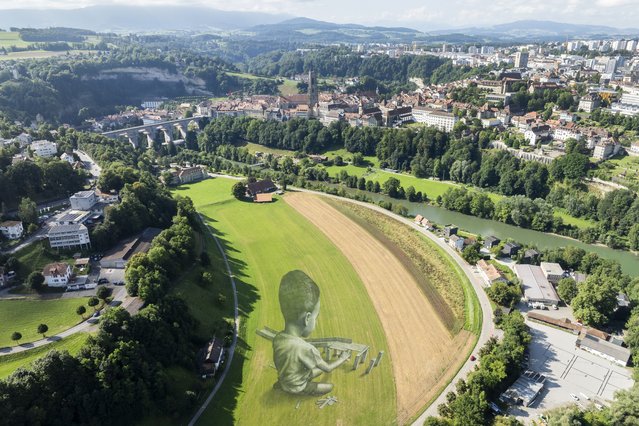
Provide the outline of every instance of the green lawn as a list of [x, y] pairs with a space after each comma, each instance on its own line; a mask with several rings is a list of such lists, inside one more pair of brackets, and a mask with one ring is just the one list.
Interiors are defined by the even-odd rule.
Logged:
[[[349, 175], [355, 175], [359, 177], [364, 177], [368, 180], [376, 181], [382, 184], [392, 177], [399, 179], [402, 185], [405, 189], [410, 186], [414, 186], [416, 191], [420, 191], [428, 196], [429, 199], [435, 199], [439, 196], [444, 194], [448, 189], [456, 187], [455, 184], [427, 179], [418, 178], [411, 175], [393, 173], [375, 169], [369, 172], [366, 167], [358, 167], [351, 165], [345, 166], [336, 166], [326, 167], [330, 176], [337, 176], [341, 170], [346, 170]], [[497, 197], [500, 196], [493, 194]]]
[[240, 146], [247, 148], [252, 155], [256, 152], [260, 152], [268, 154], [274, 154], [284, 156], [293, 156], [294, 151], [273, 148], [249, 142], [248, 142]]
[[63, 331], [79, 323], [82, 319], [76, 313], [77, 306], [84, 305], [87, 309], [87, 315], [94, 311], [86, 305], [88, 298], [74, 298], [72, 299], [36, 300], [14, 299], [0, 300], [0, 348], [17, 344], [10, 338], [12, 333], [16, 331], [21, 333], [23, 337], [19, 342], [20, 344], [42, 339], [41, 335], [37, 333], [37, 326], [42, 323], [48, 325], [49, 329], [46, 335], [51, 336]]
[[570, 225], [575, 226], [582, 229], [594, 227], [596, 226], [596, 223], [591, 220], [582, 218], [577, 218], [572, 216], [562, 209], [556, 208], [555, 209], [554, 215], [558, 217], [562, 218], [564, 223]]
[[[325, 155], [331, 159], [334, 159], [337, 155], [341, 156], [344, 161], [351, 161], [354, 154], [350, 152], [343, 148], [339, 149], [335, 149], [329, 150], [323, 153]], [[370, 163], [371, 167], [379, 168], [380, 164], [380, 160], [375, 156], [364, 156], [364, 160]]]
[[317, 229], [280, 199], [266, 206], [234, 200], [229, 193], [235, 181], [219, 178], [205, 181], [175, 192], [181, 195], [188, 195], [218, 234], [224, 245], [238, 285], [241, 325], [238, 347], [231, 371], [217, 397], [201, 419], [200, 424], [373, 424], [394, 424], [397, 415], [394, 384], [390, 362], [382, 363], [374, 373], [363, 377], [361, 370], [351, 372], [350, 365], [343, 366], [326, 377], [319, 378], [336, 384], [333, 393], [342, 403], [318, 412], [314, 397], [293, 397], [271, 389], [276, 380], [276, 371], [273, 367], [271, 343], [255, 334], [256, 330], [265, 326], [282, 330], [283, 324], [277, 297], [280, 279], [288, 270], [301, 269], [313, 277], [321, 289], [321, 310], [313, 337], [332, 336], [346, 337], [371, 346], [372, 352], [388, 349], [381, 325], [363, 284], [350, 264], [338, 249]]
[[21, 367], [26, 367], [34, 361], [48, 353], [50, 350], [67, 351], [73, 355], [77, 354], [88, 338], [89, 333], [77, 333], [59, 341], [37, 348], [23, 352], [0, 357], [0, 379], [6, 378], [17, 369]]
[[72, 265], [75, 263], [73, 258], [67, 254], [63, 253], [59, 253], [49, 248], [47, 241], [40, 241], [30, 245], [17, 252], [15, 255], [19, 261], [20, 266], [17, 272], [19, 278], [25, 279], [32, 271], [39, 271], [41, 272], [45, 265], [55, 262], [65, 262]]
[[[299, 82], [281, 77], [277, 79], [283, 80], [283, 83], [278, 86], [279, 92], [284, 96], [298, 93], [297, 84]], [[274, 80], [277, 78], [269, 77], [262, 77], [247, 73], [231, 72], [227, 72], [226, 75], [253, 80], [256, 79], [261, 79]]]

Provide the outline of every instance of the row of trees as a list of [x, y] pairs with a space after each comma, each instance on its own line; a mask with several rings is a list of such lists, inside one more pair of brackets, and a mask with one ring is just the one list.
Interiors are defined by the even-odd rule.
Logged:
[[446, 402], [438, 407], [441, 418], [430, 418], [426, 420], [425, 425], [475, 425], [490, 424], [491, 414], [489, 407], [489, 401], [494, 400], [519, 376], [526, 349], [531, 338], [522, 316], [517, 310], [512, 313], [498, 317], [498, 326], [503, 330], [504, 334], [501, 341], [492, 337], [479, 352], [480, 360], [478, 367], [468, 375], [466, 379], [458, 380], [456, 387], [456, 392], [449, 392], [446, 396]]
[[167, 292], [169, 283], [177, 278], [188, 265], [192, 264], [195, 257], [195, 234], [193, 228], [196, 224], [195, 219], [195, 210], [190, 199], [186, 198], [179, 198], [177, 203], [179, 215], [174, 218], [174, 223], [154, 238], [151, 248], [147, 253], [138, 253], [131, 258], [127, 265], [125, 273], [125, 280], [127, 292], [133, 296], [139, 296], [147, 302], [154, 303], [161, 299]]

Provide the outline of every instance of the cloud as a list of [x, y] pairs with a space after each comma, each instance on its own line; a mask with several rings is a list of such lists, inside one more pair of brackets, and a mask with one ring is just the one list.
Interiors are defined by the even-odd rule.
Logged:
[[597, 6], [604, 7], [615, 7], [631, 5], [635, 5], [639, 6], [639, 0], [597, 0], [596, 2]]

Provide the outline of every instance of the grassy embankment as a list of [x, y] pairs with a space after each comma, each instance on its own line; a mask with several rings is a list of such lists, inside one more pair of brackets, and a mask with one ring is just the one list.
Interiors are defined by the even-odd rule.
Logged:
[[361, 281], [350, 264], [323, 234], [280, 199], [266, 206], [234, 200], [230, 194], [234, 180], [214, 179], [179, 189], [175, 193], [190, 196], [223, 243], [237, 282], [241, 317], [238, 346], [231, 370], [220, 392], [201, 420], [201, 424], [289, 424], [320, 423], [368, 424], [377, 423], [392, 424], [397, 415], [391, 362], [382, 363], [376, 373], [362, 377], [360, 371], [351, 371], [350, 366], [343, 366], [323, 379], [335, 384], [335, 394], [343, 403], [318, 412], [314, 398], [295, 398], [273, 390], [272, 386], [276, 379], [276, 372], [273, 367], [271, 343], [255, 334], [256, 330], [266, 326], [281, 330], [283, 322], [277, 297], [280, 279], [285, 273], [295, 269], [302, 269], [316, 281], [321, 289], [322, 306], [314, 336], [342, 336], [370, 345], [373, 351], [387, 350], [386, 340], [379, 320]]
[[414, 271], [413, 275], [417, 277], [422, 291], [440, 314], [448, 329], [454, 334], [458, 333], [462, 328], [477, 334], [481, 328], [482, 317], [478, 299], [468, 278], [457, 264], [435, 243], [417, 231], [399, 223], [391, 218], [378, 212], [352, 203], [335, 200], [331, 200], [331, 204], [369, 231], [379, 239], [386, 239], [391, 243], [387, 246], [395, 245], [411, 261], [412, 265], [408, 265], [408, 269]]
[[73, 335], [56, 342], [24, 352], [8, 355], [0, 357], [0, 379], [4, 379], [20, 367], [28, 367], [32, 362], [48, 353], [50, 350], [67, 351], [72, 355], [77, 354], [88, 338], [89, 333], [77, 333]]

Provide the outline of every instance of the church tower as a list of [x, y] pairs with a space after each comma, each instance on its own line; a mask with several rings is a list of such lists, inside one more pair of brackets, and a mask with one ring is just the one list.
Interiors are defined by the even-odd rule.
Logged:
[[308, 76], [308, 94], [309, 98], [308, 102], [309, 112], [309, 116], [313, 117], [317, 117], [317, 112], [319, 100], [319, 97], [317, 83], [317, 78], [314, 72], [311, 69]]

